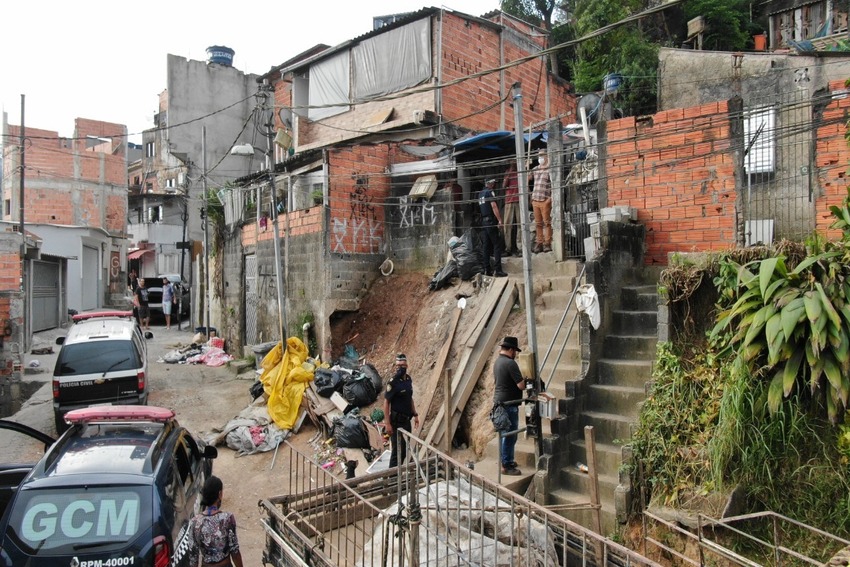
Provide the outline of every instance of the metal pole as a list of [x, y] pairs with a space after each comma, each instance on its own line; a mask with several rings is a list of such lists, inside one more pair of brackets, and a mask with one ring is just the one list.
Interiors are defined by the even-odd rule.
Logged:
[[20, 289], [23, 305], [23, 315], [22, 353], [28, 349], [29, 342], [28, 338], [29, 326], [29, 313], [26, 289], [26, 248], [25, 219], [24, 215], [25, 209], [24, 199], [25, 187], [25, 95], [21, 93], [21, 114], [19, 138], [20, 166], [19, 193], [19, 229], [21, 237], [20, 260], [21, 264], [20, 269]]
[[530, 241], [531, 237], [528, 219], [529, 201], [527, 169], [525, 162], [525, 157], [523, 140], [522, 97], [520, 83], [513, 84], [514, 94], [515, 141], [517, 168], [519, 180], [519, 185], [521, 237], [523, 250], [523, 263], [526, 311], [529, 349], [532, 355], [534, 378], [538, 376], [537, 359], [537, 345], [533, 291], [532, 258]]
[[[274, 136], [274, 114], [273, 103], [269, 109], [269, 118], [266, 135], [267, 145], [267, 161], [269, 168], [271, 191], [271, 202], [273, 219], [275, 267], [279, 323], [279, 335], [281, 339], [281, 345], [285, 350], [287, 337], [285, 333], [288, 327], [286, 316], [284, 285], [281, 272], [281, 251], [279, 233], [276, 188], [275, 157], [273, 140]], [[263, 105], [265, 111], [268, 101], [269, 93], [272, 89], [266, 79], [261, 87], [263, 94]]]
[[208, 197], [207, 174], [206, 145], [206, 128], [202, 125], [202, 155], [203, 181], [204, 225], [204, 324], [207, 338], [210, 338], [210, 331], [211, 327], [210, 316], [210, 286], [209, 263], [209, 220]]

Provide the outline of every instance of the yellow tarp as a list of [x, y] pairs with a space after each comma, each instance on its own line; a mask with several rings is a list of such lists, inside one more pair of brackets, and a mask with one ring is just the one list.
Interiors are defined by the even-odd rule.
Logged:
[[298, 411], [302, 401], [303, 394], [314, 375], [311, 364], [307, 362], [308, 350], [305, 344], [296, 337], [289, 337], [287, 341], [287, 348], [284, 354], [280, 342], [264, 357], [261, 364], [263, 371], [259, 379], [263, 383], [264, 391], [268, 397], [268, 413], [276, 425], [282, 429], [292, 429], [298, 417]]

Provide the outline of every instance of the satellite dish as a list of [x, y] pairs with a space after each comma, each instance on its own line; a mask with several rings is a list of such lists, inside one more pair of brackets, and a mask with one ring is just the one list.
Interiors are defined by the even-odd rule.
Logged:
[[577, 110], [580, 115], [580, 110], [584, 108], [590, 124], [595, 124], [598, 120], [601, 107], [601, 102], [602, 98], [598, 95], [594, 93], [589, 93], [580, 98], [577, 105]]

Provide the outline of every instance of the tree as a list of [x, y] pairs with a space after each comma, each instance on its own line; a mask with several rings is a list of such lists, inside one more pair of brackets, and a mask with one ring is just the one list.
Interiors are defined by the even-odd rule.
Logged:
[[749, 13], [750, 2], [745, 0], [690, 0], [684, 4], [684, 14], [688, 21], [702, 15], [706, 25], [706, 30], [703, 34], [702, 49], [713, 50], [736, 51], [745, 48], [750, 40], [751, 23]]
[[[553, 16], [558, 8], [558, 3], [554, 0], [502, 0], [500, 5], [502, 10], [506, 13], [528, 22], [541, 27], [547, 32], [547, 48], [552, 46]], [[557, 54], [553, 53], [549, 55], [550, 70], [554, 74], [559, 76], [559, 63]]]

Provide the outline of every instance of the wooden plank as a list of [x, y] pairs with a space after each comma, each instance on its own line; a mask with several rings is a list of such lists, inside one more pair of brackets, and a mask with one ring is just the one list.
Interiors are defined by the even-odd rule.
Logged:
[[433, 401], [433, 399], [448, 356], [463, 308], [458, 306], [455, 310], [450, 325], [449, 333], [440, 352], [425, 391], [425, 402], [417, 409], [420, 416], [420, 423], [419, 427], [414, 429], [413, 433], [418, 437], [427, 419], [428, 414]]
[[434, 446], [438, 445], [442, 439], [448, 425], [450, 437], [454, 434], [466, 404], [476, 384], [485, 365], [489, 359], [504, 324], [517, 297], [517, 290], [515, 285], [511, 285], [507, 292], [503, 294], [487, 325], [480, 334], [476, 345], [467, 355], [470, 365], [465, 365], [462, 375], [456, 376], [452, 383], [452, 418], [449, 424], [445, 418], [445, 412], [441, 409], [434, 421], [435, 425], [429, 432], [429, 438], [425, 441]]
[[509, 282], [509, 278], [497, 278], [493, 282], [488, 290], [483, 302], [478, 308], [476, 317], [472, 325], [462, 339], [459, 344], [473, 347], [481, 330], [484, 326], [497, 302], [503, 293]]

